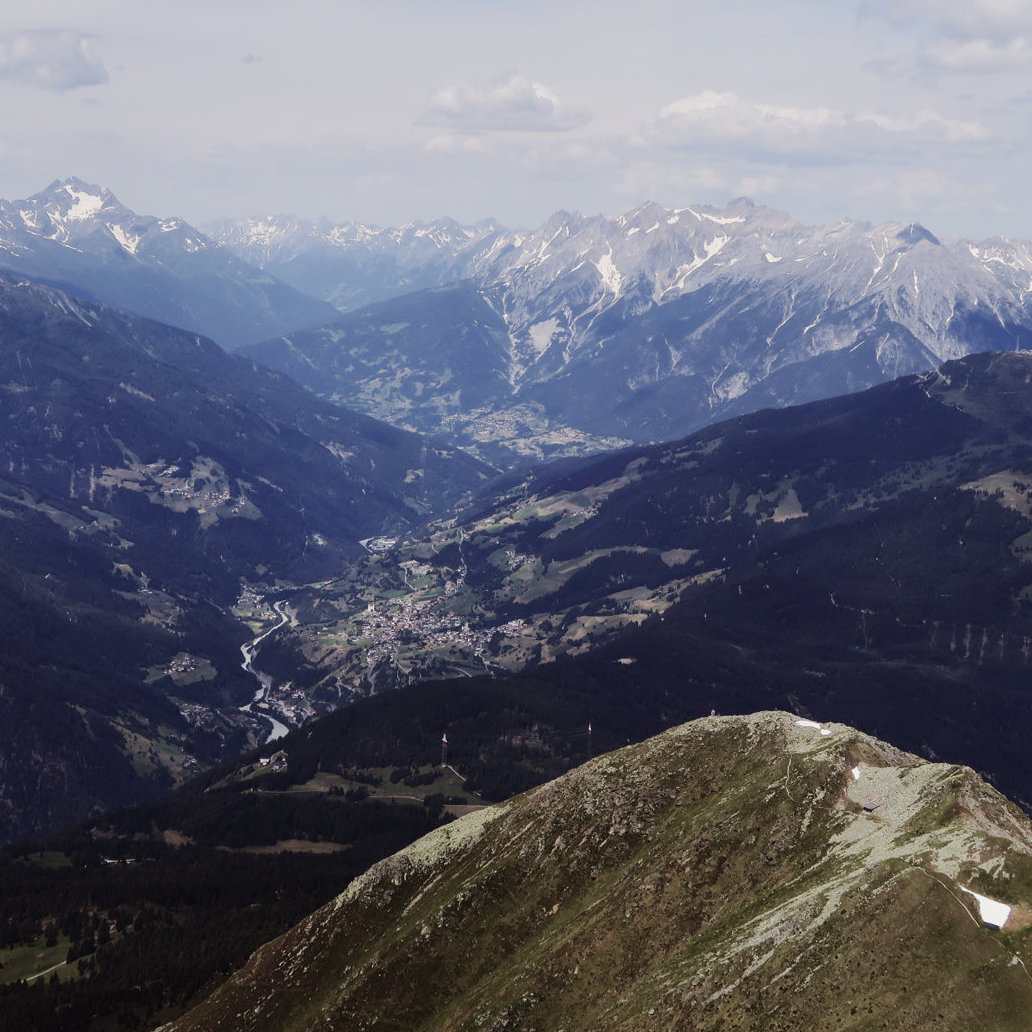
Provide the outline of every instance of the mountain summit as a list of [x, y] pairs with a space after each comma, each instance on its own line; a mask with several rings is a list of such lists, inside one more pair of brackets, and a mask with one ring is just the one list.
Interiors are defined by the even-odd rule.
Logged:
[[1027, 1029], [1032, 997], [1027, 937], [1021, 934], [1032, 917], [1032, 827], [1025, 816], [965, 767], [927, 763], [850, 728], [768, 711], [753, 716], [705, 718], [595, 760], [534, 791], [441, 828], [355, 879], [339, 897], [253, 956], [249, 964], [196, 1010], [166, 1028], [167, 1032], [395, 1028], [413, 1030], [531, 1029], [716, 1030], [904, 1029], [912, 1030]]
[[333, 307], [304, 295], [244, 262], [179, 217], [161, 218], [139, 215], [120, 203], [110, 191], [73, 177], [54, 181], [43, 191], [24, 200], [0, 201], [0, 268], [50, 283], [81, 299], [97, 301], [217, 339], [222, 346], [237, 346], [333, 318]]

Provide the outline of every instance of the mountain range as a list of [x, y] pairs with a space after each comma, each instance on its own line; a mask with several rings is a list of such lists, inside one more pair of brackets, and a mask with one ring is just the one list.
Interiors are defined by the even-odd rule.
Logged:
[[[213, 235], [240, 256], [282, 276], [297, 288], [357, 309], [326, 325], [246, 347], [247, 354], [289, 374], [322, 395], [416, 430], [448, 433], [451, 439], [499, 464], [603, 450], [624, 443], [666, 440], [726, 416], [847, 393], [973, 352], [1018, 349], [1032, 341], [1028, 286], [1032, 272], [1032, 245], [1021, 240], [941, 241], [919, 224], [803, 226], [784, 214], [740, 199], [723, 208], [642, 206], [615, 217], [557, 213], [535, 231], [513, 232], [489, 223], [463, 228], [447, 221], [387, 230], [270, 218], [213, 226]], [[352, 296], [343, 287], [375, 278], [381, 290]]]
[[[136, 216], [99, 187], [68, 179], [25, 201], [0, 204], [0, 742], [0, 841], [38, 835], [89, 816], [77, 830], [0, 853], [7, 894], [0, 910], [0, 1003], [48, 1029], [125, 1026], [177, 1017], [256, 947], [335, 892], [334, 862], [345, 880], [455, 812], [560, 779], [496, 810], [480, 810], [374, 869], [328, 908], [265, 950], [181, 1027], [384, 1027], [864, 1028], [898, 1019], [915, 1028], [1023, 1027], [1029, 982], [1024, 967], [1032, 836], [1023, 817], [960, 762], [1031, 810], [1027, 681], [1032, 652], [1032, 354], [1025, 352], [1032, 247], [1015, 241], [943, 242], [918, 225], [809, 227], [740, 199], [723, 209], [642, 207], [615, 219], [560, 213], [534, 233], [448, 222], [391, 230], [274, 221], [220, 228], [224, 244], [176, 220]], [[1004, 932], [986, 931], [970, 889], [1011, 907]], [[788, 709], [794, 712], [705, 719], [624, 752], [596, 756], [698, 717]], [[158, 803], [154, 796], [202, 771], [204, 776]], [[54, 983], [18, 981], [53, 965]], [[950, 991], [929, 976], [950, 963]]]
[[54, 285], [79, 298], [108, 305], [211, 337], [227, 348], [237, 346], [333, 318], [334, 307], [303, 294], [242, 261], [179, 217], [156, 217], [137, 214], [119, 202], [109, 190], [73, 177], [52, 182], [46, 189], [24, 200], [0, 201], [0, 269]]
[[267, 271], [306, 294], [325, 299], [344, 312], [380, 301], [469, 277], [495, 239], [505, 240], [510, 232], [490, 219], [469, 227], [445, 217], [429, 223], [412, 223], [392, 229], [353, 223], [337, 224], [326, 218], [314, 220], [290, 216], [267, 216], [237, 220], [220, 219], [205, 227], [210, 237], [250, 264]]
[[322, 396], [408, 429], [440, 435], [499, 466], [612, 449], [625, 443], [668, 440], [726, 416], [843, 394], [977, 351], [1020, 349], [1032, 339], [1028, 284], [1032, 275], [1032, 243], [1004, 239], [943, 241], [917, 224], [805, 226], [780, 212], [739, 199], [722, 208], [641, 206], [614, 217], [558, 212], [535, 231], [512, 231], [490, 220], [468, 227], [446, 219], [391, 229], [280, 217], [218, 222], [205, 233], [174, 217], [141, 216], [122, 205], [108, 190], [71, 177], [23, 201], [0, 202], [0, 268], [54, 284], [71, 294], [202, 333], [294, 378]]
[[[406, 533], [484, 487], [493, 470], [438, 445], [319, 400], [292, 382], [193, 334], [142, 321], [13, 275], [4, 281], [7, 504], [7, 610], [25, 626], [13, 713], [26, 703], [30, 670], [54, 670], [55, 684], [36, 726], [65, 721], [89, 695], [89, 760], [80, 750], [78, 716], [56, 741], [77, 757], [44, 765], [59, 791], [13, 751], [4, 779], [10, 837], [44, 829], [98, 805], [127, 800], [257, 737], [261, 724], [239, 711], [255, 681], [239, 664], [240, 643], [269, 631], [255, 651], [271, 685], [266, 701], [288, 726], [375, 689], [458, 673], [515, 671], [543, 660], [579, 655], [661, 620], [691, 628], [684, 639], [741, 652], [730, 682], [778, 669], [773, 697], [750, 695], [749, 707], [789, 703], [814, 711], [835, 695], [847, 718], [915, 749], [958, 756], [995, 776], [1018, 798], [1032, 798], [1016, 757], [1023, 726], [1017, 683], [1027, 661], [1024, 564], [1026, 355], [979, 358], [849, 398], [740, 419], [678, 442], [510, 476], [481, 497], [474, 509], [409, 538]], [[483, 402], [506, 378], [494, 375], [511, 339], [504, 307], [479, 321], [483, 288], [467, 282], [383, 302], [415, 324], [442, 331], [419, 359], [397, 358], [397, 382], [422, 375], [429, 404], [450, 404], [431, 380], [436, 358], [474, 378]], [[742, 203], [718, 213], [698, 209], [623, 228], [625, 240], [662, 240], [685, 220], [733, 231], [755, 217], [769, 240], [788, 232], [784, 218]], [[895, 267], [947, 249], [924, 232], [898, 230]], [[879, 726], [890, 669], [902, 660], [908, 701], [891, 727]], [[919, 742], [902, 716], [947, 694], [953, 701]], [[72, 803], [89, 770], [131, 794]], [[784, 566], [788, 546], [806, 576], [778, 580], [777, 603], [754, 588]], [[833, 642], [843, 657], [824, 669], [800, 658]], [[70, 634], [73, 613], [104, 619], [104, 633]], [[149, 685], [126, 728], [123, 703], [142, 676]], [[68, 182], [53, 189], [89, 209], [91, 194]], [[20, 824], [42, 795], [60, 809]], [[986, 693], [962, 703], [962, 680], [987, 684]], [[851, 687], [874, 668], [878, 689], [855, 694]], [[983, 703], [976, 721], [959, 720], [957, 707]], [[711, 707], [718, 694], [706, 689], [685, 705]], [[873, 537], [895, 560], [872, 565]], [[380, 323], [375, 305], [348, 318]], [[87, 667], [90, 689], [64, 673]], [[227, 623], [199, 618], [215, 605]], [[812, 627], [837, 628], [822, 644]], [[996, 325], [1020, 314], [1015, 300]], [[57, 662], [40, 661], [57, 640]], [[560, 219], [548, 237], [566, 241]]]

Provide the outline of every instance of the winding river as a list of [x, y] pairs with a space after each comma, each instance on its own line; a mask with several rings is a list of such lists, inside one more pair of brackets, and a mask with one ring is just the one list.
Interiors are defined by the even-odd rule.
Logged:
[[265, 739], [265, 743], [284, 737], [290, 729], [284, 724], [263, 710], [253, 711], [251, 707], [262, 706], [272, 683], [272, 679], [269, 675], [256, 671], [253, 666], [258, 647], [265, 638], [290, 623], [291, 618], [285, 610], [286, 600], [280, 600], [274, 604], [273, 608], [280, 617], [280, 621], [253, 639], [240, 646], [243, 659], [241, 667], [258, 681], [258, 689], [251, 702], [244, 706], [240, 707], [241, 711], [268, 721], [271, 725], [271, 730]]

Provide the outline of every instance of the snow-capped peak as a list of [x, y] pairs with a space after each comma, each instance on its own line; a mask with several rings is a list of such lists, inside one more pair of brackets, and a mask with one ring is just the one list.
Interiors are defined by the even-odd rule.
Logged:
[[101, 195], [81, 190], [77, 190], [69, 184], [65, 184], [64, 190], [72, 199], [72, 206], [64, 213], [67, 220], [78, 221], [88, 218], [97, 213], [104, 207], [105, 198]]

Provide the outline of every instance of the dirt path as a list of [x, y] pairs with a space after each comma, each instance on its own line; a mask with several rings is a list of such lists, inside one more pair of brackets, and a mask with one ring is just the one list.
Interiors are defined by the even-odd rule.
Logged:
[[66, 966], [67, 961], [62, 961], [50, 967], [39, 973], [26, 977], [24, 982], [29, 982], [42, 977], [62, 967]]

